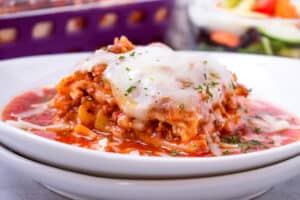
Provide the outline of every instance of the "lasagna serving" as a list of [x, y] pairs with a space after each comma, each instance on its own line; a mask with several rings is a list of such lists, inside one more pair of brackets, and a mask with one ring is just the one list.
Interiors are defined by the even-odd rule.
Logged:
[[2, 118], [6, 123], [47, 138], [73, 145], [101, 151], [152, 156], [218, 156], [251, 152], [284, 145], [297, 141], [300, 136], [299, 120], [286, 112], [264, 102], [248, 98], [249, 90], [237, 82], [237, 77], [214, 59], [196, 54], [175, 51], [163, 44], [151, 44], [147, 46], [135, 46], [125, 37], [115, 39], [114, 44], [98, 50], [90, 57], [80, 62], [72, 74], [62, 79], [57, 85], [55, 89], [47, 88], [27, 92], [13, 99], [3, 111]]

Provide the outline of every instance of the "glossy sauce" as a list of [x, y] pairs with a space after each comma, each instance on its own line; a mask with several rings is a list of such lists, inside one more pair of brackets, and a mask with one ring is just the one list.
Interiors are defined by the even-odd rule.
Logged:
[[[264, 131], [256, 127], [250, 123], [244, 123], [231, 133], [222, 134], [220, 140], [231, 145], [236, 145], [239, 150], [230, 151], [230, 150], [223, 152], [223, 155], [228, 155], [235, 154], [258, 151], [271, 148], [286, 145], [298, 141], [300, 138], [300, 124], [299, 120], [286, 112], [262, 101], [252, 100], [247, 100], [243, 109], [246, 114], [254, 118], [266, 115], [283, 118], [285, 120], [280, 122], [284, 124], [284, 123], [288, 122], [290, 127], [294, 127], [278, 131]], [[157, 156], [182, 156], [203, 157], [214, 156], [210, 153], [196, 152], [188, 154], [179, 152], [169, 151], [163, 148], [159, 148], [148, 145], [138, 141], [122, 140], [112, 137], [109, 133], [105, 134], [97, 132], [97, 130], [92, 130], [97, 133], [97, 137], [90, 137], [82, 135], [72, 131], [46, 131], [27, 129], [26, 130], [45, 138], [72, 145], [97, 150], [111, 152]], [[25, 113], [29, 113], [35, 109], [40, 105], [47, 104], [55, 94], [55, 89], [41, 89], [43, 90], [30, 91], [14, 98], [5, 108], [2, 114], [2, 121], [12, 120], [16, 120]], [[24, 121], [39, 125], [44, 126], [52, 124], [55, 117], [55, 110], [46, 107], [42, 112], [21, 118]]]

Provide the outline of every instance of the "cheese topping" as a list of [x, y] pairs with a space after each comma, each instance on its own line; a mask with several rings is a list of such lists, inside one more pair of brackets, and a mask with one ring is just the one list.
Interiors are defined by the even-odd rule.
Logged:
[[[79, 70], [91, 70], [97, 64], [107, 64], [107, 68], [104, 72], [104, 80], [109, 82], [113, 89], [113, 93], [116, 98], [118, 104], [123, 111], [130, 116], [140, 119], [147, 119], [148, 113], [151, 108], [173, 108], [182, 109], [193, 112], [199, 111], [204, 107], [209, 107], [213, 104], [220, 102], [222, 100], [225, 90], [229, 91], [233, 89], [235, 85], [232, 75], [225, 67], [221, 65], [213, 59], [193, 54], [175, 51], [161, 44], [155, 44], [143, 47], [137, 47], [132, 51], [122, 54], [116, 54], [103, 50], [99, 50], [91, 57], [83, 62], [79, 66]], [[204, 93], [208, 97], [204, 100], [200, 98], [200, 93]]]

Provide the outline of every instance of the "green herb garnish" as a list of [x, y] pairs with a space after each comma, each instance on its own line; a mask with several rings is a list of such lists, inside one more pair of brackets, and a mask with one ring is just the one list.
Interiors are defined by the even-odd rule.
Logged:
[[254, 145], [262, 145], [262, 142], [261, 142], [257, 140], [250, 140], [250, 143]]
[[237, 89], [237, 85], [233, 82], [231, 82], [232, 86], [232, 87], [234, 90]]
[[125, 56], [122, 55], [121, 57], [120, 55], [118, 59], [121, 61], [125, 59]]
[[176, 156], [181, 152], [178, 150], [174, 149], [172, 151], [171, 149], [171, 154], [172, 156]]
[[200, 83], [196, 88], [193, 88], [199, 92], [202, 92], [203, 91], [203, 87]]
[[237, 136], [223, 136], [222, 138], [221, 136], [221, 141], [228, 144], [240, 144], [241, 142], [239, 137]]
[[255, 127], [254, 130], [254, 132], [258, 134], [259, 133], [261, 132], [261, 129], [257, 127]]
[[136, 52], [134, 52], [134, 51], [130, 53], [130, 56], [133, 57], [135, 56]]
[[131, 93], [132, 91], [136, 89], [136, 86], [131, 86], [126, 90], [127, 94]]
[[185, 105], [184, 104], [180, 104], [179, 107], [180, 110], [184, 110], [185, 109]]
[[229, 155], [231, 153], [227, 150], [223, 152], [223, 155]]

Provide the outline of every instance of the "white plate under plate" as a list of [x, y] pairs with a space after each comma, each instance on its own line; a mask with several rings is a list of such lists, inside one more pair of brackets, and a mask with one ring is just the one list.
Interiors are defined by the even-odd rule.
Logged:
[[[85, 149], [49, 140], [21, 130], [9, 126], [4, 123], [0, 122], [0, 141], [10, 148], [20, 153], [38, 161], [64, 168], [102, 176], [113, 177], [132, 177], [153, 178], [206, 176], [246, 170], [251, 168], [260, 167], [295, 155], [300, 153], [300, 142], [294, 143], [283, 147], [252, 153], [222, 157], [204, 158], [153, 157], [145, 157], [102, 152]], [[253, 88], [254, 95], [260, 97], [283, 107], [297, 115], [300, 116], [300, 108], [299, 104], [300, 98], [300, 86], [299, 82], [300, 66], [300, 60], [250, 55], [243, 55], [223, 53], [208, 53], [212, 56], [219, 60], [231, 70], [236, 73], [239, 78], [240, 82], [245, 83], [248, 87]], [[7, 60], [0, 62], [0, 89], [1, 93], [0, 104], [1, 109], [15, 95], [27, 89], [39, 87], [50, 84], [54, 85], [56, 81], [72, 69], [75, 63], [79, 60], [87, 56], [89, 54], [60, 54], [62, 55], [41, 56]], [[198, 54], [203, 57], [203, 53], [195, 52], [186, 52]]]
[[299, 174], [300, 156], [295, 157], [280, 163], [257, 169], [244, 172], [221, 176], [217, 176], [202, 178], [178, 179], [160, 179], [156, 180], [142, 179], [123, 179], [96, 177], [72, 172], [49, 166], [31, 160], [14, 153], [0, 146], [0, 161], [21, 172], [31, 177], [36, 181], [44, 185], [50, 189], [60, 194], [71, 198], [75, 200], [97, 200], [101, 199], [110, 200], [136, 200], [134, 199], [152, 200], [156, 199], [161, 200], [166, 200], [170, 199], [175, 200], [192, 200], [196, 199], [209, 200], [246, 200], [254, 197], [262, 193], [271, 187], [279, 183], [287, 180]]

